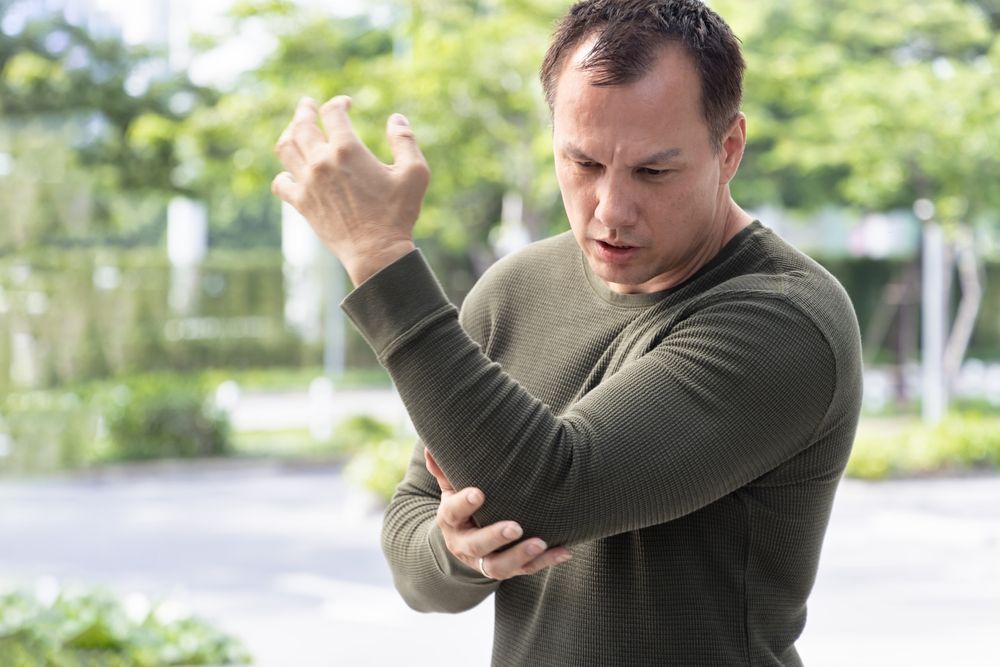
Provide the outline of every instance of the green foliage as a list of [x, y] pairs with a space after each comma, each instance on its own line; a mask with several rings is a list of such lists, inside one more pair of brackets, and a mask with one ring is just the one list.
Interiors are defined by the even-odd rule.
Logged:
[[382, 501], [388, 503], [399, 483], [404, 477], [413, 449], [413, 438], [396, 438], [384, 440], [370, 444], [353, 456], [345, 470], [345, 476], [372, 492]]
[[862, 422], [847, 469], [847, 475], [869, 479], [978, 470], [1000, 470], [1000, 417], [995, 414], [962, 413], [950, 415], [938, 425], [930, 427], [915, 418], [871, 419]]
[[0, 472], [12, 472], [19, 473], [79, 467], [100, 458], [102, 454], [101, 427], [100, 415], [93, 408], [88, 398], [76, 392], [65, 390], [9, 393], [0, 400], [0, 436], [6, 456], [0, 457]]
[[199, 619], [191, 617], [172, 618], [168, 604], [151, 607], [142, 600], [138, 610], [130, 610], [109, 593], [91, 590], [70, 591], [62, 590], [52, 602], [44, 601], [34, 594], [19, 592], [0, 594], [0, 663], [6, 667], [84, 667], [98, 665], [105, 667], [164, 667], [176, 665], [225, 665], [250, 664], [251, 658], [240, 642]]
[[229, 427], [227, 418], [210, 405], [208, 390], [189, 378], [163, 375], [149, 375], [116, 387], [110, 408], [107, 412], [108, 426], [112, 445], [110, 454], [113, 458], [128, 460], [222, 456], [229, 451]]
[[210, 405], [210, 393], [214, 386], [206, 375], [186, 377], [160, 374], [134, 377], [122, 381], [91, 383], [49, 391], [10, 392], [0, 402], [0, 472], [20, 474], [79, 468], [110, 461], [175, 457], [220, 456], [230, 453], [230, 431], [227, 419]]
[[357, 415], [340, 422], [331, 440], [339, 451], [345, 451], [352, 456], [345, 470], [345, 476], [350, 480], [374, 493], [381, 501], [388, 502], [405, 473], [413, 447], [413, 436], [402, 432], [391, 425], [367, 415]]
[[[3, 36], [0, 49], [0, 110], [10, 127], [32, 126], [41, 115], [50, 125], [73, 127], [78, 155], [84, 165], [100, 168], [112, 177], [112, 184], [125, 189], [148, 188], [164, 193], [184, 189], [173, 182], [172, 171], [179, 164], [173, 135], [179, 121], [197, 105], [211, 103], [216, 97], [215, 91], [194, 85], [184, 74], [171, 74], [164, 55], [152, 49], [127, 45], [118, 38], [99, 38], [55, 13], [29, 23], [15, 34]], [[0, 4], [0, 19], [8, 13], [10, 2]]]
[[335, 430], [332, 439], [338, 450], [353, 453], [375, 445], [391, 438], [396, 434], [396, 430], [390, 425], [369, 415], [355, 415], [340, 422]]
[[[60, 13], [50, 13], [19, 27], [19, 20], [3, 20], [23, 13], [23, 2], [1, 2], [0, 19], [7, 31], [0, 40], [0, 153], [8, 166], [0, 175], [0, 209], [10, 212], [11, 222], [0, 227], [0, 252], [16, 251], [60, 241], [78, 242], [108, 235], [149, 240], [149, 231], [168, 196], [179, 193], [196, 194], [191, 173], [197, 167], [196, 157], [184, 152], [185, 144], [179, 133], [182, 119], [198, 107], [215, 103], [217, 92], [193, 84], [184, 73], [171, 73], [165, 54], [147, 48], [128, 45], [117, 38], [98, 37], [64, 19]], [[154, 208], [152, 217], [143, 214]]]
[[879, 210], [910, 207], [917, 198], [932, 199], [943, 222], [966, 222], [1000, 205], [995, 184], [1000, 173], [993, 149], [1000, 137], [995, 119], [1000, 112], [996, 73], [1000, 65], [1000, 42], [995, 9], [964, 0], [936, 0], [919, 3], [897, 0], [872, 4], [856, 1], [771, 0], [749, 3], [725, 1], [712, 3], [742, 39], [747, 60], [746, 97], [750, 143], [740, 177], [733, 183], [738, 200], [750, 203], [775, 203], [805, 211], [829, 204]]
[[[212, 366], [231, 368], [293, 367], [320, 363], [319, 347], [305, 343], [285, 325], [281, 253], [277, 251], [215, 251], [206, 258], [195, 281], [192, 313], [175, 312], [169, 305], [171, 272], [163, 252], [151, 249], [47, 249], [0, 258], [0, 309], [6, 325], [0, 328], [0, 390], [61, 385], [149, 371], [199, 371]], [[347, 338], [350, 363], [359, 366], [376, 364], [360, 336], [352, 330]], [[15, 359], [11, 353], [16, 335], [30, 335], [31, 349], [20, 351], [21, 359]], [[19, 382], [8, 370], [14, 363], [35, 368], [31, 378]]]

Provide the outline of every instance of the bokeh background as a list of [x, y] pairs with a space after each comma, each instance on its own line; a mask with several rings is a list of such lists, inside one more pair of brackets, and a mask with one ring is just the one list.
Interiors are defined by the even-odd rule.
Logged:
[[[234, 664], [255, 653], [259, 664], [386, 664], [369, 634], [356, 633], [343, 662], [323, 657], [322, 629], [309, 656], [270, 663], [283, 649], [259, 618], [233, 623], [219, 597], [197, 597], [206, 584], [181, 572], [119, 580], [112, 573], [158, 553], [142, 549], [114, 569], [87, 565], [108, 561], [84, 518], [49, 525], [47, 508], [78, 504], [96, 522], [151, 497], [129, 495], [148, 481], [158, 502], [178, 507], [205, 488], [231, 488], [231, 501], [268, 480], [304, 490], [310, 487], [288, 470], [325, 479], [311, 499], [331, 511], [297, 537], [315, 535], [336, 519], [368, 534], [362, 561], [377, 553], [377, 510], [400, 476], [414, 435], [386, 376], [336, 307], [350, 285], [299, 217], [270, 194], [269, 181], [280, 168], [271, 150], [299, 98], [352, 94], [354, 126], [377, 154], [387, 159], [383, 121], [394, 110], [408, 115], [434, 174], [416, 234], [445, 288], [456, 304], [496, 258], [567, 227], [552, 167], [547, 113], [536, 74], [555, 18], [568, 6], [558, 0], [252, 0], [0, 0], [0, 527], [0, 581], [10, 592], [0, 599], [0, 664], [36, 664], [39, 655], [100, 653], [108, 664]], [[861, 525], [871, 507], [944, 498], [967, 532], [957, 537], [939, 526], [918, 522], [912, 533], [933, 532], [967, 553], [997, 555], [1000, 519], [992, 507], [1000, 465], [1000, 17], [1000, 0], [710, 2], [742, 38], [748, 65], [744, 94], [750, 141], [733, 196], [765, 223], [826, 266], [849, 290], [861, 326], [866, 366], [864, 415], [848, 473], [846, 525]], [[383, 598], [386, 573], [355, 572], [357, 560], [336, 564], [340, 578], [293, 580], [290, 592], [323, 589], [335, 598]], [[976, 607], [1000, 605], [997, 565], [972, 569], [995, 579], [942, 584], [942, 589], [974, 591], [954, 604], [971, 618], [998, 620]], [[203, 623], [170, 609], [171, 595], [218, 616]], [[279, 524], [311, 503], [276, 492], [290, 514], [270, 517]], [[251, 651], [217, 628], [252, 630]], [[869, 641], [862, 653], [899, 649], [899, 640]], [[472, 637], [489, 644], [488, 616], [481, 614]], [[985, 650], [973, 621], [969, 665]], [[914, 658], [899, 665], [936, 655], [912, 641]], [[358, 622], [350, 607], [328, 622]], [[903, 564], [887, 545], [884, 567]], [[169, 515], [181, 526], [196, 523], [190, 514]], [[239, 503], [218, 521], [240, 520]], [[46, 550], [68, 549], [62, 566]], [[395, 610], [401, 628], [412, 619]]]

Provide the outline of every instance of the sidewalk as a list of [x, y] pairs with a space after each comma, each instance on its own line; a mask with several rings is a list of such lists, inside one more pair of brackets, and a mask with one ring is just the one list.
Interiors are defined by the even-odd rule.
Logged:
[[[489, 664], [492, 612], [489, 602], [463, 616], [418, 615], [397, 598], [379, 548], [380, 518], [369, 497], [346, 485], [335, 468], [306, 469], [246, 463], [203, 470], [195, 468], [152, 468], [129, 474], [0, 484], [0, 586], [50, 575], [60, 580], [105, 583], [121, 593], [137, 592], [176, 599], [244, 639], [262, 667], [312, 667], [403, 664], [436, 667], [461, 655], [464, 666]], [[1000, 481], [999, 477], [872, 484], [846, 480], [838, 497], [800, 650], [809, 667], [977, 667], [1000, 664]]]

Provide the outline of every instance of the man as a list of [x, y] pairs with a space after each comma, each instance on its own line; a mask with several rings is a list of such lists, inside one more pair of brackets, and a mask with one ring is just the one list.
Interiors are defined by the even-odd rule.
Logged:
[[[802, 630], [831, 504], [854, 437], [861, 393], [858, 327], [848, 298], [833, 277], [752, 218], [731, 199], [729, 187], [745, 148], [746, 120], [739, 110], [743, 61], [728, 25], [697, 0], [588, 0], [574, 6], [561, 22], [541, 70], [552, 113], [555, 165], [571, 230], [503, 259], [482, 276], [457, 317], [411, 239], [430, 173], [404, 117], [393, 115], [387, 131], [396, 163], [384, 166], [367, 151], [350, 128], [347, 98], [335, 98], [319, 108], [305, 99], [276, 149], [287, 170], [274, 179], [274, 192], [301, 210], [359, 287], [342, 304], [392, 375], [422, 440], [386, 514], [382, 541], [399, 591], [418, 610], [458, 612], [495, 594], [496, 624], [493, 660], [496, 665], [799, 665], [794, 643]], [[327, 134], [316, 126], [318, 110]]]

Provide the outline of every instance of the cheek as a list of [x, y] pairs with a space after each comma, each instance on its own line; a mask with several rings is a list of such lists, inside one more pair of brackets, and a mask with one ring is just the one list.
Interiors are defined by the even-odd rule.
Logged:
[[578, 176], [569, 168], [561, 169], [557, 167], [556, 174], [564, 205], [571, 222], [575, 222], [574, 218], [588, 217], [588, 189]]

